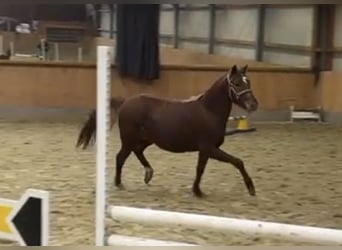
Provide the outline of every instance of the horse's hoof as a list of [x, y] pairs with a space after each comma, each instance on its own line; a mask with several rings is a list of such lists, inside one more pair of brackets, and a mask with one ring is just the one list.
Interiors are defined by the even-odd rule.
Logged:
[[254, 185], [252, 180], [250, 178], [247, 182], [246, 180], [246, 185], [249, 193], [251, 197], [252, 196], [256, 196], [255, 186]]
[[149, 184], [149, 183], [151, 180], [153, 176], [153, 174], [154, 172], [152, 168], [145, 168], [145, 176], [144, 180], [145, 184]]
[[118, 184], [115, 186], [119, 189], [117, 190], [125, 190], [125, 186], [122, 184]]
[[204, 194], [201, 190], [194, 190], [193, 193], [195, 196], [195, 197], [200, 198], [204, 198], [208, 195]]
[[252, 185], [250, 186], [248, 186], [248, 191], [250, 196], [256, 196], [256, 192], [254, 186]]
[[250, 197], [251, 196], [256, 196], [256, 192], [253, 188], [253, 190], [249, 190]]

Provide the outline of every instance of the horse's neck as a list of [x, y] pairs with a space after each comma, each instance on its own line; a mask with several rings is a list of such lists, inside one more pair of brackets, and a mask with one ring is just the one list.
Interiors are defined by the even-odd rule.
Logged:
[[211, 86], [203, 95], [201, 99], [202, 102], [207, 109], [208, 110], [215, 115], [222, 124], [224, 126], [226, 126], [232, 107], [232, 102], [231, 102], [229, 94], [225, 85], [222, 81], [222, 79], [220, 79]]

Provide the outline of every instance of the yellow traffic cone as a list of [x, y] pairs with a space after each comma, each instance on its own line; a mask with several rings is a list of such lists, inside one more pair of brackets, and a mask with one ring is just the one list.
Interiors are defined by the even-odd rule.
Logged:
[[238, 126], [237, 129], [241, 131], [242, 130], [248, 130], [249, 128], [249, 123], [247, 119], [248, 118], [243, 117], [243, 118], [239, 120]]
[[230, 129], [226, 130], [225, 135], [232, 135], [236, 133], [252, 132], [257, 130], [255, 129], [257, 128], [250, 128], [249, 126], [249, 122], [247, 118], [248, 117], [240, 117], [236, 118], [232, 118], [231, 120], [238, 120], [238, 124], [236, 129]]

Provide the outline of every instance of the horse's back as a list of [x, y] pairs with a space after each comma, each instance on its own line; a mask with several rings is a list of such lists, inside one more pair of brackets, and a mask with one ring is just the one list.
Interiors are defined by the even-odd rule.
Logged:
[[141, 94], [132, 97], [123, 104], [119, 115], [119, 119], [124, 119], [136, 123], [134, 124], [143, 123], [147, 126], [146, 123], [153, 123], [155, 127], [159, 127], [167, 129], [176, 129], [179, 127], [192, 127], [193, 131], [207, 129], [212, 126], [213, 122], [212, 117], [208, 111], [204, 107], [196, 98], [186, 100], [168, 99], [161, 98], [146, 94]]
[[127, 100], [122, 107], [119, 116], [119, 120], [120, 132], [128, 137], [137, 136], [144, 138], [162, 148], [174, 152], [197, 151], [199, 143], [203, 136], [214, 133], [216, 134], [215, 124], [211, 118], [210, 114], [206, 110], [196, 99], [185, 101], [160, 98], [148, 95], [138, 95]]
[[164, 98], [158, 97], [148, 94], [140, 94], [129, 98], [125, 102], [121, 107], [122, 113], [131, 113], [131, 114], [136, 112], [143, 113], [157, 111], [161, 109], [166, 110], [174, 110], [178, 112], [182, 110], [191, 108], [197, 99], [199, 97], [194, 97], [187, 99], [178, 99]]

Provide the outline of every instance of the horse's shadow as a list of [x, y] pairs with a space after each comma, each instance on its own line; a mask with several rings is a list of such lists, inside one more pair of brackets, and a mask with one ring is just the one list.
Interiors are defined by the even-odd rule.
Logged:
[[[130, 201], [134, 197], [134, 203], [146, 203], [158, 205], [173, 204], [190, 204], [194, 202], [204, 205], [218, 203], [223, 200], [228, 201], [232, 203], [237, 202], [241, 202], [247, 205], [257, 205], [258, 201], [258, 196], [250, 196], [244, 192], [244, 190], [241, 186], [239, 182], [227, 189], [211, 188], [213, 189], [208, 188], [206, 192], [200, 199], [195, 195], [187, 185], [181, 185], [172, 189], [168, 186], [163, 187], [159, 185], [154, 185], [151, 183], [146, 185], [126, 184], [123, 188], [119, 188], [114, 185], [110, 185], [107, 190], [107, 195], [109, 200], [125, 200]], [[91, 195], [96, 195], [96, 191], [94, 188]]]

